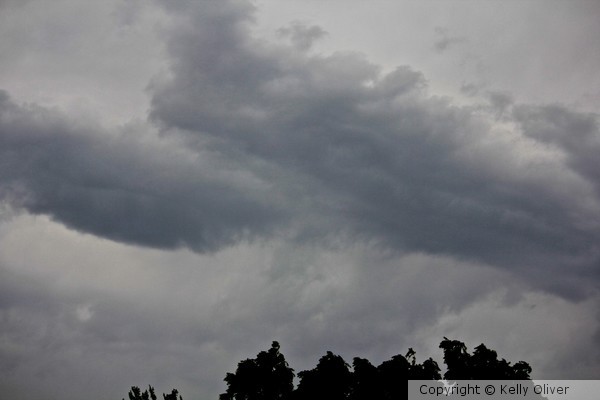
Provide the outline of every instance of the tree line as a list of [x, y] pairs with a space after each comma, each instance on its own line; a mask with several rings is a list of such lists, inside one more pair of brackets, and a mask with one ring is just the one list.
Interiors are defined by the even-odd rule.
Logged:
[[[294, 388], [294, 369], [290, 367], [280, 349], [280, 344], [276, 341], [272, 342], [270, 349], [258, 353], [256, 357], [243, 360], [239, 362], [235, 371], [226, 374], [224, 380], [228, 389], [219, 396], [219, 400], [394, 400], [406, 397], [408, 380], [503, 380], [530, 380], [531, 366], [522, 360], [514, 364], [503, 359], [499, 359], [496, 351], [489, 349], [483, 344], [475, 347], [472, 354], [468, 352], [465, 344], [457, 340], [451, 340], [444, 337], [439, 347], [443, 350], [446, 369], [443, 375], [437, 362], [430, 358], [418, 364], [414, 350], [411, 347], [405, 355], [396, 355], [376, 366], [366, 359], [358, 357], [353, 358], [351, 366], [340, 356], [328, 351], [319, 359], [315, 368], [297, 373], [298, 385]], [[129, 400], [157, 400], [152, 386], [143, 392], [137, 387], [133, 387], [129, 393]], [[175, 388], [170, 394], [163, 394], [163, 400], [183, 400]]]

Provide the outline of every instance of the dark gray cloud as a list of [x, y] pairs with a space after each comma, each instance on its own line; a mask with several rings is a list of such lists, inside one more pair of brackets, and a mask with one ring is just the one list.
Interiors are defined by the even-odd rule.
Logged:
[[208, 154], [191, 154], [164, 141], [153, 141], [146, 127], [128, 126], [115, 135], [69, 119], [57, 112], [30, 105], [19, 106], [12, 102], [6, 93], [0, 93], [0, 155], [3, 167], [0, 173], [2, 198], [35, 214], [46, 214], [77, 230], [124, 242], [162, 248], [186, 246], [199, 251], [207, 251], [267, 233], [281, 216], [275, 200], [266, 193], [267, 184], [259, 181], [247, 181], [239, 171], [231, 171], [226, 164]]
[[[422, 75], [406, 66], [384, 75], [359, 54], [340, 53], [314, 56], [297, 53], [285, 47], [273, 47], [251, 38], [248, 13], [219, 8], [218, 19], [205, 9], [176, 16], [178, 23], [170, 32], [171, 42], [168, 49], [172, 62], [172, 78], [154, 84], [151, 118], [162, 126], [165, 133], [182, 133], [196, 149], [211, 148], [266, 180], [287, 197], [300, 216], [295, 225], [300, 236], [311, 238], [350, 236], [365, 241], [374, 240], [396, 249], [443, 254], [524, 270], [581, 268], [591, 274], [599, 257], [594, 246], [600, 236], [597, 227], [580, 223], [598, 217], [598, 197], [593, 195], [584, 201], [579, 196], [589, 196], [588, 181], [581, 181], [579, 173], [550, 155], [538, 155], [524, 139], [514, 143], [513, 138], [493, 125], [512, 103], [508, 94], [492, 93], [489, 118], [471, 108], [453, 106], [449, 101], [428, 95]], [[596, 121], [588, 116], [587, 127], [597, 137]], [[216, 23], [225, 11], [227, 23]], [[573, 196], [564, 196], [564, 190], [580, 192]]]
[[574, 112], [563, 106], [557, 105], [548, 105], [546, 106], [518, 106], [514, 113], [515, 119], [520, 125], [525, 135], [543, 143], [548, 143], [560, 149], [565, 155], [569, 166], [598, 190], [600, 190], [600, 160], [598, 156], [600, 149], [600, 131], [597, 114]]
[[[163, 248], [186, 246], [200, 252], [219, 249], [242, 241], [283, 234], [297, 240], [333, 245], [347, 241], [375, 242], [390, 250], [439, 254], [509, 268], [537, 284], [573, 297], [581, 296], [578, 279], [533, 279], [542, 270], [563, 275], [575, 270], [588, 277], [597, 275], [599, 228], [597, 222], [599, 211], [596, 164], [598, 129], [595, 117], [560, 108], [514, 107], [509, 94], [491, 93], [491, 108], [453, 106], [450, 100], [429, 95], [423, 74], [403, 65], [386, 74], [360, 54], [348, 53], [317, 55], [296, 52], [297, 48], [266, 43], [252, 37], [253, 7], [246, 2], [220, 2], [199, 6], [165, 3], [172, 24], [165, 29], [171, 74], [154, 79], [149, 89], [152, 96], [151, 120], [161, 128], [162, 136], [156, 137], [150, 126], [130, 127], [114, 135], [35, 105], [16, 105], [4, 92], [0, 103], [2, 140], [2, 197], [35, 214], [46, 214], [78, 230], [119, 241]], [[308, 40], [323, 34], [320, 30], [298, 26], [288, 33]], [[549, 150], [538, 147], [551, 140], [570, 153], [566, 162]], [[523, 135], [495, 125], [501, 115], [502, 121], [523, 126]]]

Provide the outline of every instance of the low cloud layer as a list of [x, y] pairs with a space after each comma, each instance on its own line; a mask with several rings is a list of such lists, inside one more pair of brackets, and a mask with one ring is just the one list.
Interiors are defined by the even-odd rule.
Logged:
[[441, 362], [442, 357], [437, 345], [444, 335], [463, 339], [471, 349], [483, 341], [510, 361], [527, 360], [539, 379], [593, 378], [597, 370], [598, 295], [576, 304], [549, 294], [530, 291], [527, 284], [498, 269], [422, 254], [384, 255], [376, 248], [360, 245], [340, 251], [323, 251], [317, 246], [294, 246], [277, 241], [265, 246], [234, 246], [215, 255], [200, 255], [184, 251], [151, 251], [79, 234], [43, 217], [20, 216], [5, 223], [0, 231], [0, 306], [5, 340], [0, 345], [0, 363], [4, 372], [0, 384], [13, 397], [40, 400], [59, 395], [75, 399], [97, 393], [109, 398], [123, 397], [130, 385], [151, 383], [161, 390], [177, 387], [190, 397], [213, 399], [225, 388], [222, 378], [240, 361], [269, 346], [271, 340], [280, 340], [287, 358], [296, 371], [313, 367], [326, 350], [332, 350], [349, 360], [358, 355], [378, 363], [414, 347], [420, 360], [431, 356]]

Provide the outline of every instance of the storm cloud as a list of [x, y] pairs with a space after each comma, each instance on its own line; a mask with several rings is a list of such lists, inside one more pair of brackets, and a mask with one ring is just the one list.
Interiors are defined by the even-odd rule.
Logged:
[[[340, 240], [376, 242], [391, 250], [442, 254], [523, 271], [577, 269], [587, 275], [597, 274], [600, 211], [596, 154], [599, 134], [596, 116], [580, 114], [560, 106], [536, 107], [516, 104], [499, 124], [493, 101], [488, 109], [453, 105], [450, 99], [429, 95], [424, 75], [405, 65], [385, 74], [359, 54], [345, 53], [318, 55], [298, 51], [298, 46], [272, 45], [251, 36], [252, 7], [246, 3], [228, 2], [199, 7], [170, 5], [173, 21], [166, 33], [172, 73], [152, 83], [151, 121], [160, 127], [160, 136], [148, 125], [127, 128], [113, 135], [34, 105], [16, 106], [4, 92], [2, 98], [3, 196], [33, 213], [48, 215], [76, 229], [118, 241], [162, 248], [185, 246], [198, 251], [213, 251], [246, 240], [286, 235], [294, 240], [335, 243]], [[314, 30], [296, 28], [295, 35], [313, 35]]]
[[14, 207], [21, 207], [35, 214], [46, 214], [78, 230], [124, 242], [163, 248], [186, 246], [199, 251], [209, 251], [248, 237], [264, 234], [281, 215], [271, 200], [267, 198], [267, 183], [244, 179], [243, 171], [231, 170], [225, 163], [207, 154], [190, 153], [168, 141], [153, 138], [147, 126], [127, 126], [115, 134], [104, 132], [99, 128], [69, 120], [60, 113], [31, 105], [19, 106], [12, 102], [6, 93], [1, 93], [0, 104], [1, 153], [3, 166], [1, 194]]
[[[526, 126], [540, 116], [519, 114], [517, 121], [526, 129], [509, 132], [495, 126], [494, 118], [473, 108], [453, 106], [450, 100], [428, 95], [423, 75], [405, 66], [385, 74], [359, 54], [339, 53], [328, 55], [299, 54], [296, 48], [278, 47], [253, 39], [249, 26], [253, 20], [250, 8], [233, 3], [216, 11], [202, 7], [176, 16], [177, 23], [170, 32], [172, 42], [168, 46], [172, 64], [172, 77], [153, 86], [151, 117], [168, 133], [184, 134], [195, 149], [211, 148], [273, 185], [273, 191], [281, 193], [289, 206], [300, 213], [298, 235], [313, 238], [349, 235], [366, 241], [375, 240], [397, 249], [448, 254], [501, 265], [520, 267], [548, 265], [549, 259], [563, 267], [589, 268], [597, 263], [598, 226], [587, 222], [598, 220], [600, 208], [594, 189], [598, 177], [583, 175], [550, 150], [540, 146], [541, 139], [533, 136]], [[586, 135], [598, 139], [598, 124], [594, 116], [571, 113], [571, 118], [585, 118]], [[569, 126], [558, 126], [555, 136], [573, 136]]]

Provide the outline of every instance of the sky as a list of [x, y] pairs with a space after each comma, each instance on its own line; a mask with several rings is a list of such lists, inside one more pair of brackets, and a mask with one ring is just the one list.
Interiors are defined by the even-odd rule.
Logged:
[[0, 0], [0, 386], [7, 398], [32, 400], [121, 399], [132, 386], [154, 385], [160, 393], [177, 387], [186, 399], [216, 399], [226, 388], [223, 378], [243, 359], [254, 356], [276, 340], [295, 372], [314, 367], [328, 349], [346, 358], [363, 357], [377, 364], [414, 347], [418, 360], [443, 358], [438, 345], [444, 336], [464, 341], [470, 350], [482, 342], [511, 362], [528, 361], [536, 379], [592, 379], [600, 377], [600, 48], [600, 7], [596, 1], [279, 1], [55, 0]]

